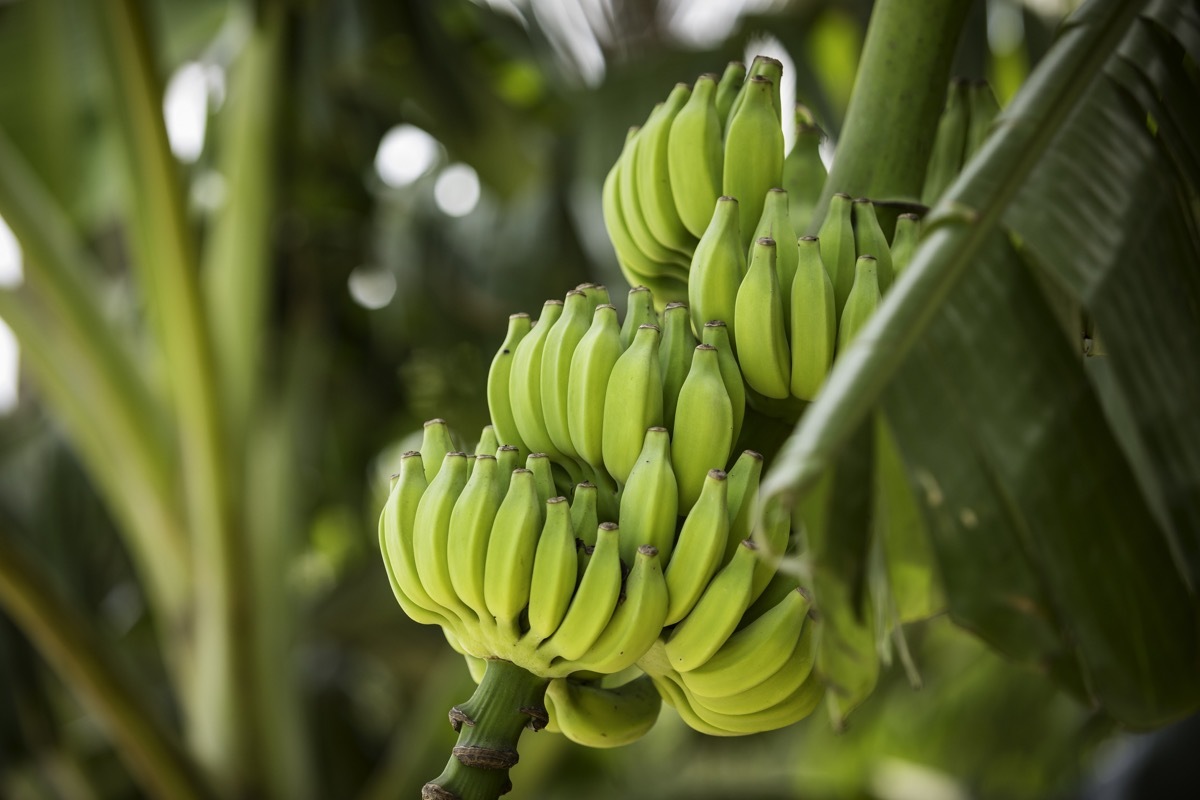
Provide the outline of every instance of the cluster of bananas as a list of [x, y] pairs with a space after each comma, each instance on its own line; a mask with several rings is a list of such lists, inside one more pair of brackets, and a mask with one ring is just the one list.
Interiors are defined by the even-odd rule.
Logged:
[[632, 130], [620, 157], [605, 181], [603, 206], [606, 225], [624, 273], [630, 282], [655, 286], [662, 296], [687, 300], [695, 332], [712, 320], [724, 320], [753, 407], [769, 415], [796, 416], [796, 401], [811, 401], [829, 370], [838, 346], [844, 347], [871, 314], [896, 274], [907, 263], [917, 239], [917, 217], [908, 213], [899, 217], [891, 243], [886, 239], [871, 201], [836, 194], [817, 236], [797, 238], [798, 216], [789, 206], [789, 195], [798, 196], [807, 210], [824, 177], [811, 118], [802, 106], [797, 109], [798, 143], [785, 159], [778, 85], [783, 67], [776, 60], [759, 56], [747, 74], [741, 63], [731, 64], [723, 76], [701, 75], [693, 88], [680, 83], [639, 129]]

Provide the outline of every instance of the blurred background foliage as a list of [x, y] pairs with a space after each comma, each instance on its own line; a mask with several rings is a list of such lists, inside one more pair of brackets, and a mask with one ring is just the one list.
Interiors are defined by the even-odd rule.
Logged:
[[[471, 691], [467, 669], [435, 630], [410, 623], [392, 600], [377, 549], [374, 523], [398, 452], [415, 445], [424, 419], [446, 417], [469, 448], [486, 420], [485, 371], [511, 312], [530, 311], [584, 280], [607, 284], [620, 307], [624, 286], [600, 219], [600, 185], [625, 135], [673, 85], [763, 51], [784, 59], [797, 96], [836, 139], [872, 4], [866, 0], [402, 0], [284, 3], [284, 63], [274, 93], [280, 120], [266, 154], [274, 169], [264, 379], [296, 422], [285, 477], [279, 573], [289, 593], [286, 638], [301, 700], [306, 790], [312, 797], [409, 797], [439, 769], [454, 738], [444, 711]], [[908, 630], [923, 685], [916, 692], [896, 667], [839, 734], [821, 714], [783, 731], [728, 741], [700, 737], [666, 708], [656, 729], [637, 746], [590, 752], [552, 734], [526, 737], [512, 797], [993, 798], [1104, 795], [1106, 769], [1148, 747], [1147, 740], [1118, 732], [1031, 670], [1007, 663], [942, 618]], [[137, 346], [144, 323], [119, 210], [123, 181], [114, 98], [85, 0], [7, 0], [0, 10], [0, 127], [68, 213], [100, 269], [94, 303], [122, 337]], [[147, 604], [113, 519], [32, 380], [16, 377], [12, 338], [1, 330], [6, 357], [0, 357], [0, 532], [32, 556], [167, 720], [180, 718]], [[211, 227], [239, 177], [220, 172], [228, 77], [266, 0], [155, 0], [148, 5], [171, 142], [187, 187], [189, 220], [201, 234]], [[7, 617], [0, 614], [0, 798], [133, 798], [142, 794], [105, 734]], [[960, 42], [954, 74], [991, 80], [1003, 104], [1045, 52], [1071, 0], [978, 0]], [[20, 252], [0, 225], [0, 285], [20, 282]]]

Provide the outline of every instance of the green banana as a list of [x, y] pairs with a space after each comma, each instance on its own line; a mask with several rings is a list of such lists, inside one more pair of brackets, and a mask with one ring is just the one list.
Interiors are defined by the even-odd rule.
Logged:
[[420, 450], [426, 474], [427, 482], [432, 483], [444, 462], [444, 458], [447, 453], [457, 450], [450, 436], [449, 427], [444, 419], [437, 418], [425, 422], [423, 428], [423, 435]]
[[590, 326], [579, 342], [571, 361], [567, 383], [566, 421], [573, 448], [582, 460], [596, 470], [604, 470], [602, 442], [606, 390], [611, 373], [622, 352], [616, 309], [608, 304], [597, 307]]
[[810, 678], [814, 662], [814, 635], [811, 626], [806, 626], [783, 642], [786, 655], [784, 663], [775, 672], [768, 672], [761, 664], [757, 665], [757, 674], [766, 675], [766, 679], [735, 694], [718, 697], [707, 697], [696, 691], [688, 684], [686, 672], [682, 682], [692, 693], [695, 700], [704, 710], [732, 716], [744, 716], [760, 713], [784, 703], [791, 696]]
[[457, 501], [450, 516], [446, 549], [454, 561], [449, 576], [453, 591], [481, 620], [490, 621], [484, 594], [484, 572], [489, 541], [496, 515], [503, 497], [497, 459], [493, 455], [476, 455], [476, 464]]
[[758, 562], [756, 566], [750, 594], [750, 602], [753, 603], [762, 593], [776, 573], [790, 542], [791, 528], [791, 514], [783, 506], [778, 496], [773, 496], [768, 499], [759, 512], [759, 518], [752, 537], [758, 548]]
[[735, 100], [739, 94], [747, 73], [747, 69], [743, 62], [731, 61], [727, 65], [718, 83], [715, 95], [715, 104], [717, 113], [723, 128], [725, 127]]
[[652, 291], [645, 286], [636, 285], [628, 292], [626, 315], [620, 330], [620, 338], [622, 352], [629, 347], [639, 327], [643, 325], [650, 325], [658, 327], [659, 321], [655, 306], [655, 301]]
[[837, 328], [834, 288], [822, 261], [819, 241], [814, 237], [802, 237], [798, 243], [798, 263], [791, 294], [790, 338], [791, 360], [790, 390], [793, 397], [812, 402], [830, 369], [835, 351]]
[[482, 429], [480, 438], [477, 443], [474, 452], [474, 456], [485, 455], [494, 457], [495, 451], [499, 446], [499, 442], [493, 425], [489, 424]]
[[702, 331], [702, 343], [716, 348], [718, 353], [719, 367], [724, 385], [731, 404], [733, 426], [732, 441], [737, 442], [741, 432], [745, 415], [746, 393], [740, 367], [735, 359], [727, 325], [724, 321], [714, 320], [704, 324]]
[[[785, 330], [787, 326], [783, 313], [783, 304], [776, 273], [776, 244], [771, 238], [756, 239], [746, 276], [737, 293], [734, 329], [734, 344], [746, 383], [753, 389], [769, 398], [782, 399], [790, 397], [790, 357]], [[753, 343], [753, 346], [739, 346], [739, 343]]]
[[611, 304], [611, 298], [606, 286], [589, 283], [584, 283], [577, 286], [576, 290], [583, 292], [587, 300], [587, 311], [585, 318], [589, 323], [593, 316], [596, 308], [602, 305]]
[[605, 469], [620, 485], [624, 485], [641, 450], [647, 428], [661, 425], [663, 421], [663, 396], [660, 361], [658, 352], [660, 333], [658, 327], [643, 325], [638, 330], [629, 348], [618, 358], [611, 371], [605, 393], [602, 434], [602, 453]]
[[599, 524], [597, 506], [597, 488], [592, 482], [585, 482], [577, 485], [571, 504], [571, 517], [573, 534], [576, 539], [588, 546], [594, 546], [596, 542], [596, 531]]
[[740, 455], [731, 470], [727, 473], [729, 530], [722, 563], [728, 563], [736, 553], [742, 541], [751, 538], [757, 514], [758, 490], [764, 460], [761, 454], [752, 450], [745, 450]]
[[696, 668], [708, 661], [733, 633], [742, 614], [749, 605], [755, 566], [758, 562], [755, 544], [747, 540], [742, 544], [730, 563], [723, 567], [711, 581], [690, 613], [676, 625], [665, 646], [666, 655], [672, 668], [678, 672], [685, 672]]
[[624, 586], [623, 597], [607, 626], [590, 649], [575, 662], [575, 669], [607, 674], [614, 674], [632, 666], [656, 640], [661, 633], [668, 608], [668, 589], [657, 549], [651, 545], [640, 545]]
[[487, 397], [490, 417], [499, 443], [511, 445], [523, 450], [528, 450], [520, 436], [514, 419], [509, 392], [510, 377], [514, 352], [520, 342], [532, 329], [529, 314], [520, 313], [510, 315], [506, 335], [490, 366], [487, 383]]
[[698, 334], [707, 321], [720, 320], [731, 326], [734, 322], [737, 291], [746, 273], [746, 251], [741, 242], [739, 202], [734, 198], [723, 196], [718, 199], [709, 225], [696, 248], [690, 267], [688, 292], [693, 328]]
[[645, 222], [654, 238], [671, 249], [690, 256], [696, 241], [679, 217], [673, 196], [669, 165], [670, 136], [673, 123], [691, 95], [691, 89], [687, 84], [679, 83], [671, 91], [664, 104], [649, 116], [640, 133], [634, 156], [636, 165], [635, 180], [638, 197]]
[[763, 212], [754, 235], [754, 240], [769, 238], [776, 242], [776, 269], [777, 281], [783, 304], [785, 321], [791, 317], [791, 290], [798, 263], [798, 247], [796, 231], [791, 224], [788, 207], [789, 199], [786, 192], [779, 188], [771, 188], [766, 195]]
[[825, 136], [806, 106], [798, 104], [794, 111], [795, 137], [792, 149], [785, 157], [782, 176], [782, 187], [787, 191], [789, 199], [789, 214], [793, 229], [798, 232], [806, 231], [809, 227], [821, 192], [827, 177], [827, 171], [820, 154], [820, 146]]
[[[656, 238], [649, 227], [638, 186], [644, 180], [638, 173], [640, 166], [639, 152], [645, 140], [645, 125], [631, 131], [619, 161], [620, 165], [614, 190], [615, 200], [620, 209], [626, 230], [639, 250], [657, 267], [646, 272], [646, 276], [659, 276], [674, 275], [685, 279], [687, 262], [683, 252], [671, 248]], [[652, 110], [646, 121], [647, 126], [662, 111], [664, 104], [659, 102]]]
[[835, 293], [836, 308], [839, 318], [853, 282], [856, 255], [852, 219], [852, 201], [848, 194], [838, 193], [832, 196], [826, 217], [822, 224], [818, 235], [821, 259], [830, 277]]
[[462, 604], [451, 582], [448, 543], [449, 528], [453, 510], [467, 482], [466, 455], [458, 451], [445, 454], [442, 466], [423, 494], [417, 507], [413, 523], [413, 556], [421, 583], [428, 595], [439, 605], [451, 611], [466, 622], [474, 615]]
[[615, 688], [606, 688], [590, 683], [582, 683], [568, 679], [552, 680], [546, 692], [546, 705], [552, 721], [567, 738], [580, 745], [595, 748], [610, 748], [629, 744], [641, 738], [652, 728], [657, 720], [661, 706], [661, 699], [650, 678], [643, 675]]
[[660, 372], [663, 383], [663, 415], [665, 426], [673, 430], [679, 393], [691, 367], [692, 355], [697, 343], [692, 333], [690, 317], [687, 305], [683, 303], [670, 303], [664, 308], [662, 335], [659, 348], [660, 362]]
[[493, 526], [494, 535], [489, 538], [484, 575], [484, 596], [488, 613], [495, 621], [501, 643], [513, 645], [520, 639], [519, 619], [528, 604], [532, 574], [538, 539], [543, 525], [542, 503], [538, 499], [534, 476], [528, 469], [519, 468], [513, 471], [508, 490], [497, 512]]
[[857, 258], [854, 284], [848, 297], [839, 322], [838, 351], [843, 352], [866, 323], [881, 301], [881, 297], [877, 282], [876, 259], [868, 255]]
[[712, 469], [708, 473], [698, 500], [687, 515], [666, 572], [667, 595], [669, 599], [665, 623], [670, 626], [687, 616], [701, 596], [712, 577], [720, 567], [725, 550], [729, 527], [726, 473], [719, 469]]
[[528, 452], [546, 453], [552, 457], [561, 458], [561, 453], [555, 448], [546, 428], [541, 398], [541, 370], [545, 343], [552, 328], [563, 312], [564, 304], [562, 300], [548, 300], [544, 303], [542, 314], [530, 333], [521, 340], [514, 351], [509, 381], [509, 394], [513, 415], [520, 437]]
[[544, 640], [553, 635], [563, 620], [575, 589], [577, 573], [576, 540], [572, 526], [571, 510], [565, 497], [549, 498], [545, 505], [545, 519], [535, 552], [528, 605], [529, 632], [537, 640]]
[[902, 271], [910, 263], [915, 252], [920, 235], [920, 220], [918, 216], [909, 212], [898, 217], [890, 248], [892, 254], [894, 275], [898, 276]]
[[593, 318], [590, 300], [584, 292], [572, 289], [566, 295], [563, 312], [547, 334], [542, 356], [540, 376], [541, 405], [548, 435], [556, 450], [572, 460], [579, 457], [569, 434], [568, 389], [572, 358], [580, 341], [590, 328]]
[[777, 127], [782, 124], [781, 85], [783, 70], [782, 63], [772, 57], [761, 55], [755, 55], [748, 72], [747, 78], [742, 84], [738, 93], [735, 97], [726, 120], [727, 127], [745, 101], [748, 91], [749, 80], [755, 78], [764, 79], [772, 83], [771, 104], [775, 115]]
[[597, 542], [563, 620], [555, 633], [538, 647], [538, 653], [548, 661], [552, 670], [563, 662], [573, 662], [583, 656], [597, 640], [612, 617], [621, 591], [622, 575], [618, 526], [613, 523], [602, 523], [597, 530]]
[[632, 563], [638, 547], [648, 543], [657, 549], [662, 562], [668, 564], [673, 550], [678, 508], [678, 488], [670, 456], [671, 444], [669, 434], [665, 428], [654, 426], [644, 431], [644, 444], [628, 477], [628, 481], [621, 496], [619, 517], [621, 526], [620, 554], [623, 561], [628, 564]]
[[702, 344], [696, 347], [690, 370], [679, 394], [678, 408], [671, 443], [671, 457], [679, 492], [678, 513], [687, 514], [699, 498], [712, 469], [723, 470], [727, 464], [733, 443], [733, 417], [732, 406], [721, 374], [718, 351], [714, 346]]
[[718, 116], [716, 103], [717, 79], [715, 75], [702, 75], [697, 80], [689, 98], [671, 124], [669, 140], [668, 157], [670, 187], [678, 216], [687, 230], [696, 238], [702, 237], [710, 221], [714, 204], [721, 193], [723, 150], [723, 120]]
[[872, 201], [866, 198], [860, 198], [853, 201], [853, 212], [856, 252], [858, 256], [869, 255], [875, 256], [879, 289], [882, 294], [890, 287], [893, 277], [893, 266], [891, 252], [886, 238], [880, 226]]
[[449, 626], [458, 624], [454, 615], [432, 600], [424, 589], [419, 578], [413, 553], [413, 525], [418, 505], [427, 485], [420, 452], [407, 450], [401, 457], [400, 472], [381, 514], [380, 523], [380, 545], [393, 591], [404, 612], [412, 619], [422, 624]]
[[531, 453], [526, 459], [525, 468], [533, 473], [535, 486], [539, 503], [544, 504], [552, 497], [557, 496], [550, 458], [545, 453]]
[[513, 471], [521, 467], [520, 451], [513, 445], [502, 445], [496, 450], [497, 466], [497, 493], [502, 499], [507, 493]]
[[784, 154], [783, 134], [778, 118], [772, 106], [773, 84], [765, 78], [752, 75], [745, 84], [745, 98], [739, 107], [736, 103], [726, 133], [721, 195], [738, 198], [739, 204], [739, 222], [743, 248], [749, 249], [759, 219], [761, 218], [767, 191], [781, 183]]
[[[756, 733], [790, 725], [810, 715], [818, 706], [824, 694], [824, 687], [812, 672], [810, 663], [812, 654], [811, 637], [802, 635], [789, 659], [797, 665], [793, 670], [790, 662], [770, 680], [761, 684], [738, 698], [712, 701], [694, 695], [690, 698], [696, 713], [708, 722], [736, 735]], [[753, 711], [741, 711], [743, 702], [757, 709]], [[714, 706], [729, 709], [730, 714], [719, 711]]]
[[987, 81], [981, 79], [970, 83], [967, 90], [968, 121], [964, 145], [964, 165], [973, 155], [979, 151], [990, 132], [995, 118], [1000, 110], [997, 100]]
[[921, 199], [923, 205], [932, 206], [958, 175], [964, 165], [967, 134], [969, 122], [968, 84], [964, 80], [956, 79], [951, 82], [947, 97], [947, 104], [939, 120], [927, 168]]

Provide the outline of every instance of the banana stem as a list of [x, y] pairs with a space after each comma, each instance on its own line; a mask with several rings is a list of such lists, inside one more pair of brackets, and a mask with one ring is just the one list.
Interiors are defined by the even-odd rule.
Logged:
[[511, 789], [508, 771], [518, 761], [517, 744], [523, 729], [540, 730], [548, 720], [543, 698], [550, 679], [537, 676], [508, 661], [490, 659], [483, 679], [470, 700], [450, 710], [450, 721], [460, 735], [442, 775], [423, 786], [422, 797], [426, 800], [494, 800]]

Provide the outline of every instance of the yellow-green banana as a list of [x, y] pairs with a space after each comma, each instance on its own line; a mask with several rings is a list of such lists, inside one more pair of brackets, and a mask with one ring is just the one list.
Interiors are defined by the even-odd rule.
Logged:
[[787, 194], [783, 189], [775, 187], [767, 191], [763, 212], [754, 235], [754, 239], [771, 238], [776, 242], [776, 269], [777, 281], [783, 303], [785, 321], [790, 319], [791, 299], [791, 289], [798, 262], [798, 250], [797, 235], [791, 223], [788, 206], [790, 201]]
[[671, 444], [669, 434], [665, 428], [654, 426], [644, 432], [644, 444], [629, 475], [620, 500], [620, 554], [623, 561], [630, 565], [639, 546], [648, 543], [656, 548], [663, 563], [669, 563], [673, 549], [678, 509], [678, 488], [671, 460]]
[[874, 312], [881, 300], [880, 292], [877, 284], [876, 261], [873, 257], [867, 255], [858, 258], [856, 265], [855, 280], [844, 307], [839, 324], [838, 347], [839, 352], [844, 351]]
[[969, 116], [968, 84], [965, 80], [955, 79], [949, 87], [946, 106], [940, 117], [928, 163], [921, 200], [924, 205], [932, 206], [958, 175], [964, 163]]
[[663, 415], [665, 427], [673, 429], [679, 393], [691, 367], [692, 355], [697, 343], [691, 329], [691, 322], [687, 305], [683, 303], [670, 303], [664, 308], [662, 334], [659, 348], [660, 360], [660, 371], [663, 383]]
[[711, 581], [692, 610], [674, 629], [665, 646], [666, 655], [672, 668], [678, 672], [685, 672], [696, 668], [708, 661], [733, 633], [741, 616], [749, 604], [755, 565], [758, 563], [753, 542], [747, 541], [742, 543], [734, 557]]
[[657, 549], [651, 545], [640, 545], [637, 551], [624, 587], [623, 598], [605, 628], [589, 651], [576, 661], [576, 669], [606, 674], [614, 674], [632, 666], [656, 640], [661, 633], [668, 609], [668, 591]]
[[599, 523], [597, 505], [597, 487], [588, 481], [577, 485], [571, 504], [571, 518], [574, 537], [585, 545], [595, 546], [597, 527]]
[[485, 455], [494, 456], [496, 450], [500, 444], [495, 431], [494, 425], [488, 424], [482, 429], [480, 438], [477, 443], [474, 450], [474, 456]]
[[746, 384], [768, 398], [783, 399], [790, 397], [790, 355], [786, 338], [782, 298], [776, 274], [776, 243], [770, 238], [761, 238], [755, 242], [746, 276], [739, 288], [736, 303], [734, 330], [734, 344]]
[[444, 419], [437, 418], [425, 422], [423, 428], [423, 435], [420, 450], [425, 469], [427, 482], [432, 483], [444, 462], [444, 457], [448, 453], [456, 450], [450, 434], [448, 425]]
[[723, 563], [728, 563], [737, 551], [742, 541], [751, 537], [757, 513], [758, 491], [764, 460], [761, 454], [752, 450], [744, 450], [727, 475], [728, 497], [727, 505], [729, 517], [729, 534], [725, 548]]
[[421, 584], [413, 554], [413, 523], [420, 500], [427, 486], [421, 455], [416, 451], [407, 451], [402, 455], [399, 476], [391, 491], [380, 518], [380, 545], [393, 591], [404, 612], [413, 620], [423, 624], [449, 625], [454, 616], [430, 598]]
[[520, 638], [519, 619], [528, 604], [533, 567], [537, 544], [542, 527], [543, 506], [539, 501], [533, 473], [520, 467], [512, 472], [508, 490], [497, 512], [493, 525], [496, 534], [489, 538], [484, 577], [484, 596], [489, 615], [495, 619], [501, 643], [514, 645]]
[[816, 123], [810, 110], [799, 103], [794, 110], [795, 138], [792, 148], [785, 157], [782, 176], [782, 187], [787, 191], [789, 199], [789, 214], [793, 228], [798, 233], [808, 230], [818, 200], [827, 177], [827, 171], [820, 154], [820, 147], [825, 134]]
[[790, 389], [792, 396], [807, 401], [812, 401], [830, 369], [835, 351], [837, 330], [834, 288], [821, 258], [819, 241], [814, 237], [804, 237], [798, 241], [798, 263], [791, 293], [790, 339], [791, 361]]
[[907, 213], [898, 217], [890, 248], [892, 254], [894, 275], [898, 276], [911, 261], [916, 249], [920, 234], [920, 221], [918, 215]]
[[576, 539], [572, 527], [570, 507], [565, 497], [549, 498], [545, 506], [545, 519], [535, 552], [528, 607], [529, 632], [537, 641], [547, 639], [556, 631], [563, 620], [575, 589], [577, 574]]
[[730, 400], [733, 423], [732, 441], [736, 443], [741, 431], [745, 413], [746, 395], [741, 369], [734, 356], [727, 323], [719, 319], [704, 323], [702, 334], [702, 343], [717, 348], [720, 371], [725, 388]]
[[735, 104], [726, 134], [723, 168], [722, 195], [735, 197], [739, 202], [739, 222], [744, 248], [749, 249], [758, 221], [761, 217], [767, 191], [781, 183], [784, 155], [783, 133], [772, 103], [775, 90], [771, 81], [762, 77], [753, 75], [746, 81], [744, 98], [740, 105]]
[[496, 450], [497, 466], [497, 491], [501, 498], [507, 494], [512, 473], [516, 469], [521, 467], [520, 451], [513, 445], [502, 445]]
[[450, 576], [451, 567], [448, 546], [449, 527], [453, 510], [467, 482], [466, 456], [459, 451], [445, 454], [442, 466], [423, 494], [416, 510], [413, 525], [413, 554], [422, 586], [433, 600], [466, 621], [472, 615], [462, 603], [454, 589]]
[[[692, 698], [697, 707], [697, 713], [708, 718], [710, 722], [737, 729], [741, 724], [754, 725], [754, 731], [762, 719], [791, 714], [793, 704], [800, 706], [796, 711], [802, 710], [804, 717], [815, 708], [822, 693], [820, 682], [812, 673], [814, 657], [814, 637], [811, 630], [805, 629], [793, 641], [785, 664], [764, 681], [735, 695], [717, 698], [708, 698], [692, 692]], [[731, 718], [739, 721], [731, 724], [724, 718]]]
[[668, 153], [670, 186], [678, 216], [687, 230], [696, 238], [703, 236], [710, 220], [717, 197], [721, 194], [723, 150], [723, 123], [716, 110], [717, 77], [706, 73], [698, 78], [690, 96], [671, 124]]
[[659, 326], [659, 321], [655, 306], [655, 301], [652, 291], [645, 286], [635, 285], [628, 294], [626, 314], [620, 330], [620, 338], [622, 351], [628, 348], [640, 326], [647, 325]]
[[597, 640], [612, 617], [620, 594], [622, 579], [618, 525], [611, 523], [603, 523], [598, 527], [596, 544], [564, 618], [557, 631], [539, 646], [538, 652], [548, 660], [552, 670], [559, 661], [572, 662], [584, 655]]
[[572, 357], [567, 383], [567, 425], [573, 448], [584, 462], [596, 470], [604, 470], [602, 442], [606, 391], [611, 373], [622, 352], [616, 309], [608, 304], [597, 307], [590, 326], [579, 342]]
[[686, 517], [666, 572], [666, 582], [669, 601], [664, 624], [671, 625], [684, 618], [693, 608], [711, 579], [720, 567], [725, 550], [729, 527], [726, 473], [718, 468], [708, 472], [700, 497]]
[[546, 426], [541, 397], [541, 370], [545, 343], [551, 330], [563, 311], [564, 301], [551, 299], [544, 303], [542, 313], [531, 332], [522, 339], [515, 349], [510, 373], [509, 394], [513, 415], [520, 437], [528, 451], [545, 453], [554, 457], [561, 457], [550, 438]]
[[858, 256], [870, 255], [875, 256], [879, 290], [885, 293], [891, 284], [893, 276], [893, 268], [891, 252], [886, 238], [880, 226], [872, 201], [866, 198], [860, 198], [853, 201], [853, 215], [855, 234], [856, 252]]
[[580, 341], [589, 329], [593, 320], [591, 303], [584, 291], [572, 290], [567, 293], [562, 314], [548, 333], [543, 350], [540, 378], [541, 404], [547, 432], [552, 443], [559, 452], [572, 459], [578, 458], [569, 430], [568, 390], [572, 358]]
[[835, 293], [835, 305], [840, 318], [841, 311], [853, 283], [856, 253], [852, 221], [852, 201], [849, 195], [842, 193], [832, 195], [825, 220], [822, 224], [818, 235], [822, 261], [829, 274]]
[[695, 238], [690, 234], [680, 218], [673, 197], [669, 165], [670, 136], [672, 124], [689, 99], [692, 90], [687, 84], [679, 83], [672, 89], [665, 102], [648, 118], [639, 135], [634, 157], [636, 165], [635, 181], [638, 197], [645, 222], [654, 238], [671, 249], [689, 256], [695, 245]]
[[505, 339], [494, 357], [489, 370], [487, 385], [487, 396], [490, 416], [498, 441], [527, 451], [528, 449], [521, 438], [514, 419], [509, 392], [510, 388], [510, 376], [514, 353], [519, 343], [532, 329], [529, 314], [519, 313], [510, 315]]
[[490, 622], [484, 594], [484, 572], [489, 542], [496, 514], [503, 498], [497, 460], [494, 455], [476, 455], [476, 464], [453, 509], [449, 523], [447, 549], [454, 562], [449, 574], [454, 593], [483, 621]]
[[552, 721], [567, 738], [580, 745], [595, 748], [610, 748], [629, 744], [641, 738], [652, 728], [657, 720], [661, 706], [661, 699], [650, 678], [643, 675], [615, 688], [605, 688], [593, 683], [583, 683], [568, 679], [554, 679], [548, 687], [545, 700]]
[[663, 421], [663, 395], [659, 351], [660, 330], [656, 327], [643, 324], [639, 329], [628, 349], [619, 357], [610, 374], [604, 401], [604, 419], [602, 431], [602, 452], [605, 469], [621, 486], [626, 482], [640, 452], [647, 428], [661, 425]]
[[717, 113], [723, 128], [725, 127], [735, 100], [739, 94], [747, 73], [746, 65], [739, 61], [731, 61], [727, 65], [718, 83], [715, 95], [715, 104]]
[[693, 327], [698, 334], [706, 322], [720, 319], [732, 327], [735, 317], [735, 306], [738, 289], [746, 273], [746, 251], [741, 241], [739, 201], [731, 197], [721, 196], [717, 201], [711, 220], [694, 253], [689, 274], [688, 295]]
[[747, 78], [743, 83], [731, 106], [726, 123], [728, 125], [746, 99], [749, 80], [755, 78], [764, 79], [772, 83], [771, 103], [776, 119], [776, 125], [781, 125], [782, 121], [781, 92], [781, 83], [783, 71], [783, 64], [776, 59], [759, 54], [755, 56], [747, 73]]
[[526, 459], [525, 468], [533, 473], [535, 486], [539, 503], [544, 504], [551, 498], [558, 494], [555, 488], [554, 480], [550, 458], [545, 453], [531, 453]]
[[733, 443], [733, 417], [732, 406], [721, 374], [718, 351], [714, 346], [702, 344], [696, 347], [690, 370], [680, 391], [676, 418], [671, 443], [671, 457], [679, 492], [678, 514], [687, 514], [699, 498], [706, 481], [710, 479], [710, 469], [723, 470], [727, 464]]

